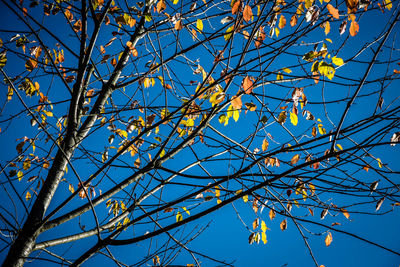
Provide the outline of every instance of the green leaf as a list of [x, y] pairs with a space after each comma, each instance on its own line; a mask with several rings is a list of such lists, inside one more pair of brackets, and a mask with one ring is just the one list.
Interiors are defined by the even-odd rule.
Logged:
[[224, 37], [225, 41], [228, 41], [232, 36], [234, 28], [234, 26], [232, 26], [227, 29], [225, 35], [224, 33]]

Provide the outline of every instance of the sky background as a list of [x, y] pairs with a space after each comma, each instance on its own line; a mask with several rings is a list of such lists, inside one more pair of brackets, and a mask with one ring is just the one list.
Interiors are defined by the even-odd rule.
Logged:
[[[248, 244], [249, 231], [243, 224], [241, 220], [250, 228], [255, 216], [250, 203], [245, 203], [240, 199], [233, 204], [240, 212], [240, 220], [231, 204], [185, 226], [185, 233], [171, 231], [176, 237], [185, 236], [195, 229], [208, 225], [204, 232], [188, 245], [190, 249], [237, 266], [313, 266], [312, 260], [302, 238], [292, 221], [288, 220], [288, 227], [286, 231], [280, 231], [279, 224], [285, 217], [278, 215], [271, 221], [268, 217], [268, 208], [258, 215], [267, 223], [267, 244]], [[328, 248], [324, 244], [326, 230], [320, 227], [303, 224], [321, 235], [306, 235], [319, 264], [327, 266], [400, 266], [400, 257], [344, 234], [331, 231], [334, 240]], [[329, 215], [322, 221], [317, 219], [321, 210], [315, 209], [315, 221], [329, 225], [335, 222], [341, 223], [338, 229], [349, 232], [400, 252], [399, 208], [395, 207], [393, 212], [383, 216], [369, 216], [358, 214], [350, 209], [350, 221], [340, 213]], [[10, 123], [1, 123], [0, 141], [2, 149], [0, 156], [2, 164], [17, 155], [16, 147], [18, 138], [25, 136], [31, 137], [36, 131], [30, 125], [24, 113]], [[360, 31], [357, 36], [347, 40], [346, 48], [339, 52], [338, 56], [346, 60], [368, 40], [372, 40], [383, 28], [390, 13], [383, 14], [377, 10], [362, 17], [360, 23]], [[317, 85], [306, 89], [309, 103], [321, 101], [321, 91], [323, 85], [326, 100], [333, 100], [350, 95], [355, 90], [332, 84], [321, 82]], [[242, 140], [255, 125], [256, 116], [246, 116], [241, 112], [241, 120], [235, 124], [232, 119], [227, 127], [221, 126], [216, 119], [212, 125], [236, 140]], [[348, 126], [367, 116], [376, 105], [376, 96], [362, 97], [352, 106], [343, 126]], [[140, 260], [147, 254], [150, 240], [124, 247], [109, 247], [115, 256], [133, 262]], [[23, 31], [24, 27], [1, 2], [0, 39], [9, 40], [14, 34], [3, 31], [10, 29]], [[400, 145], [393, 147], [389, 145], [375, 149], [374, 155], [396, 171], [400, 165]], [[71, 246], [55, 246], [54, 251], [62, 254], [67, 249], [70, 257], [78, 257], [96, 238], [89, 238]], [[339, 68], [334, 79], [341, 82], [341, 76], [359, 79], [365, 69], [365, 64], [356, 64]], [[68, 99], [68, 95], [59, 81], [52, 83], [43, 77], [36, 80], [40, 82], [41, 89], [49, 87], [50, 93], [57, 96], [57, 100]], [[86, 148], [98, 151], [99, 147], [105, 146], [109, 131], [101, 129], [93, 134], [85, 144]], [[50, 207], [52, 209], [69, 194], [68, 188], [69, 182], [78, 184], [70, 171], [66, 176], [67, 182], [62, 182], [55, 198]], [[40, 236], [39, 241], [47, 240], [71, 231], [80, 231], [75, 222], [52, 230]], [[193, 52], [192, 59], [198, 58], [201, 65], [208, 71], [214, 60], [200, 47]], [[1, 120], [24, 109], [14, 96], [12, 102], [7, 103], [1, 115]], [[345, 101], [328, 105], [331, 119], [337, 124], [346, 104]], [[326, 42], [330, 50], [338, 49], [336, 39], [347, 38], [348, 31], [341, 37], [338, 32], [338, 23], [334, 23], [329, 37], [334, 43]], [[287, 121], [286, 126], [298, 135], [314, 125], [299, 115], [299, 124], [296, 128]], [[192, 154], [185, 152], [166, 164], [170, 169], [178, 169], [182, 167], [182, 160], [193, 158]], [[384, 99], [396, 99], [400, 84], [396, 79], [384, 93]], [[110, 266], [110, 261], [101, 256], [97, 256], [86, 262], [84, 266]], [[329, 121], [325, 118], [322, 106], [309, 104], [315, 117], [321, 118], [328, 131]], [[5, 69], [9, 74], [18, 75], [22, 69], [12, 63], [15, 56], [10, 53]], [[215, 175], [227, 174], [224, 162], [215, 162], [208, 165]], [[88, 159], [86, 165], [78, 165], [80, 175], [87, 178], [95, 168]], [[172, 263], [183, 265], [194, 262], [188, 253], [180, 253]], [[271, 67], [276, 69], [298, 65], [298, 62], [293, 63], [282, 55], [282, 59]], [[69, 34], [60, 34], [73, 51], [79, 52], [78, 47]], [[368, 78], [372, 80], [374, 76], [387, 71], [386, 66], [377, 64]], [[283, 90], [278, 86], [270, 86], [268, 95], [282, 97]], [[305, 40], [322, 40], [326, 38], [321, 29], [314, 34], [306, 37]], [[366, 183], [370, 183], [378, 178], [370, 171], [356, 174], [365, 177]], [[60, 104], [54, 112], [56, 117], [62, 116], [67, 110], [66, 105]], [[49, 24], [49, 29], [59, 33], [66, 30], [57, 23]], [[288, 139], [274, 130], [276, 125], [272, 125], [267, 131], [277, 138]], [[6, 101], [7, 88], [3, 83], [0, 88], [3, 106]], [[130, 171], [110, 171], [109, 175], [125, 177]], [[89, 214], [81, 218], [89, 229], [93, 222]], [[110, 32], [104, 32], [99, 39], [104, 45], [110, 38]], [[215, 262], [199, 257], [204, 266], [219, 266]], [[180, 187], [164, 193], [171, 198], [180, 193]], [[136, 234], [142, 234], [147, 231], [146, 226], [137, 225], [135, 229]], [[15, 182], [18, 189], [24, 197], [26, 184]], [[188, 69], [178, 64], [175, 73], [187, 73]], [[375, 202], [360, 208], [368, 211], [375, 210]], [[385, 202], [380, 210], [386, 211], [393, 209], [389, 202]], [[375, 90], [376, 84], [365, 86], [365, 93]], [[347, 201], [335, 195], [331, 202], [338, 203]], [[181, 78], [186, 81], [196, 79], [195, 75], [188, 75]], [[209, 151], [199, 147], [198, 155], [207, 155]], [[308, 47], [293, 47], [294, 50], [308, 52]], [[372, 51], [367, 51], [360, 60], [370, 58]], [[193, 41], [182, 33], [182, 43]], [[149, 94], [148, 99], [155, 98], [158, 88]], [[43, 262], [35, 261], [30, 266], [43, 266]], [[203, 175], [199, 167], [190, 173]], [[35, 104], [38, 99], [27, 99], [28, 104]], [[260, 142], [255, 142], [249, 149], [260, 147]], [[395, 48], [399, 48], [399, 41], [392, 39]], [[132, 230], [128, 229], [122, 236], [132, 235]], [[65, 65], [73, 64], [73, 60], [66, 58]], [[389, 56], [385, 51], [379, 59], [385, 59]], [[235, 87], [228, 93], [235, 94], [239, 87]], [[55, 41], [48, 39], [50, 47], [54, 47]], [[179, 104], [179, 99], [171, 100], [172, 105]], [[163, 235], [157, 242], [161, 243], [166, 239]], [[5, 256], [6, 251], [1, 251], [0, 260]], [[204, 23], [205, 30], [211, 30], [210, 26]], [[393, 175], [396, 184], [400, 175]], [[84, 200], [77, 199], [73, 203], [83, 203]], [[393, 36], [400, 31], [397, 25]], [[185, 98], [185, 91], [177, 93]], [[170, 222], [175, 221], [175, 216], [171, 215]], [[59, 92], [55, 92], [54, 87], [60, 87]], [[166, 54], [174, 52], [172, 47]], [[187, 90], [194, 92], [195, 86]], [[302, 210], [299, 214], [306, 214], [306, 210]], [[3, 174], [0, 179], [5, 182]], [[2, 194], [0, 201], [6, 197]], [[72, 209], [70, 205], [65, 210]], [[346, 147], [344, 140], [342, 146]]]

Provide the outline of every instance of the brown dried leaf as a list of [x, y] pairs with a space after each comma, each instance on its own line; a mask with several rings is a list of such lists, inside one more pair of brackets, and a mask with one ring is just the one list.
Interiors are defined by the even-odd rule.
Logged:
[[280, 224], [280, 228], [283, 232], [284, 231], [287, 229], [287, 219], [283, 220]]

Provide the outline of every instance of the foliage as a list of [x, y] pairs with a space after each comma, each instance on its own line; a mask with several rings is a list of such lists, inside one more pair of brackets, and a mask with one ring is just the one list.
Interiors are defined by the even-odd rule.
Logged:
[[[318, 266], [318, 256], [308, 243], [309, 236], [320, 236], [320, 243], [332, 247], [335, 243], [335, 232], [347, 234], [398, 255], [396, 251], [346, 231], [341, 226], [358, 214], [383, 216], [400, 204], [397, 166], [385, 151], [399, 156], [399, 101], [398, 97], [399, 53], [395, 34], [398, 29], [399, 3], [350, 0], [342, 2], [304, 0], [296, 1], [218, 1], [148, 0], [144, 2], [108, 0], [12, 1], [2, 0], [2, 9], [7, 9], [10, 24], [0, 35], [0, 71], [3, 77], [2, 89], [1, 138], [9, 153], [2, 155], [1, 175], [2, 189], [1, 215], [2, 243], [6, 266], [21, 266], [30, 258], [77, 266], [97, 255], [103, 255], [115, 263], [167, 265], [181, 252], [193, 256], [191, 264], [200, 265], [202, 258], [227, 265], [232, 255], [220, 255], [216, 258], [192, 251], [187, 244], [205, 230], [204, 217], [231, 204], [240, 218], [250, 244], [275, 245], [267, 239], [270, 233], [296, 228], [302, 237], [314, 264]], [[132, 244], [147, 244], [148, 252], [135, 258], [113, 256], [116, 248]], [[368, 30], [368, 20], [381, 20], [375, 30]], [[77, 244], [79, 249], [68, 250], [69, 243]]]

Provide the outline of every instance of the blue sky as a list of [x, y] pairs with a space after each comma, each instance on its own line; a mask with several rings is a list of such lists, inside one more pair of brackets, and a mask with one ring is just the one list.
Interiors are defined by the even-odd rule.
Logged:
[[[255, 214], [249, 202], [239, 200], [185, 226], [183, 231], [170, 231], [177, 238], [183, 238], [205, 226], [204, 232], [187, 245], [190, 249], [236, 266], [312, 266], [313, 262], [301, 236], [292, 221], [288, 218], [288, 229], [282, 232], [278, 225], [286, 218], [278, 213], [273, 221], [268, 216], [269, 208]], [[348, 100], [327, 104], [329, 119], [320, 102], [349, 98], [355, 90], [349, 79], [360, 80], [365, 71], [367, 63], [378, 45], [373, 45], [352, 62], [337, 69], [333, 82], [348, 84], [344, 86], [321, 79], [317, 86], [310, 80], [281, 85], [272, 85], [255, 89], [254, 93], [265, 94], [263, 100], [266, 107], [271, 107], [277, 117], [284, 103], [272, 97], [290, 99], [293, 87], [304, 86], [309, 103], [306, 107], [316, 118], [320, 118], [327, 131], [334, 129], [329, 120], [337, 125]], [[327, 266], [398, 266], [400, 261], [398, 256], [347, 235], [332, 231], [333, 241], [329, 247], [325, 246], [326, 229], [317, 225], [304, 223], [302, 229], [319, 264]], [[400, 218], [398, 207], [394, 207], [394, 211], [383, 216], [358, 214], [362, 211], [374, 213], [377, 195], [372, 198], [359, 198], [372, 203], [348, 208], [350, 219], [346, 219], [341, 212], [332, 212], [323, 220], [318, 219], [322, 208], [313, 209], [315, 216], [310, 216], [308, 209], [293, 207], [293, 214], [328, 225], [337, 222], [342, 223], [337, 228], [385, 246], [398, 252], [400, 233], [398, 222]], [[239, 121], [235, 123], [231, 117], [228, 126], [221, 125], [216, 118], [210, 125], [251, 150], [260, 148], [263, 139], [271, 135], [269, 151], [277, 150], [285, 143], [294, 144], [292, 137], [275, 122], [254, 96], [243, 95], [243, 103], [253, 101], [261, 111], [254, 113], [241, 111]], [[360, 30], [357, 36], [349, 37], [348, 31], [342, 35], [338, 34], [339, 21], [331, 22], [331, 33], [326, 37], [323, 28], [317, 29], [300, 40], [306, 42], [318, 42], [318, 50], [325, 43], [330, 54], [342, 58], [345, 62], [365, 44], [373, 41], [376, 36], [384, 31], [389, 15], [399, 11], [394, 6], [392, 11], [383, 13], [377, 10], [364, 14], [359, 21]], [[197, 82], [202, 82], [201, 75], [192, 74], [198, 63], [208, 72], [213, 65], [213, 59], [203, 46], [188, 52], [188, 61], [175, 61], [169, 65], [175, 83], [167, 81], [175, 86], [177, 79], [183, 82], [166, 95], [171, 109], [195, 93]], [[7, 122], [1, 122], [0, 141], [3, 151], [0, 156], [3, 165], [17, 155], [15, 147], [20, 141], [15, 140], [24, 136], [33, 137], [38, 130], [30, 126], [26, 114], [21, 114], [9, 126]], [[76, 166], [81, 177], [89, 177], [97, 168], [93, 162], [100, 164], [101, 153], [107, 148], [111, 155], [117, 151], [108, 145], [107, 138], [111, 132], [102, 127], [84, 142], [84, 147], [90, 151], [90, 157], [76, 160]], [[379, 89], [379, 82], [370, 82], [363, 87], [344, 123], [344, 128], [372, 115], [377, 102], [377, 94], [370, 93]], [[156, 106], [152, 112], [161, 110], [157, 107], [166, 105], [164, 98], [159, 96], [165, 91], [156, 78], [156, 87], [143, 90], [135, 83], [114, 94], [113, 101], [120, 106], [129, 103], [125, 95], [135, 94], [141, 105], [147, 103]], [[123, 247], [109, 247], [115, 256], [132, 263], [142, 260], [148, 253], [149, 246], [158, 248], [168, 239], [165, 234], [154, 239]], [[279, 56], [266, 70], [264, 81], [275, 81], [277, 72], [287, 67], [294, 71], [291, 75], [283, 73], [284, 78], [302, 74], [303, 61], [299, 62], [299, 58], [274, 52]], [[57, 78], [53, 81], [46, 76], [34, 78], [40, 83], [41, 92], [47, 92], [52, 102], [65, 100], [70, 97], [64, 86]], [[45, 18], [49, 29], [55, 32], [73, 51], [78, 52], [79, 47], [71, 31], [60, 17]], [[139, 57], [124, 71], [123, 75], [145, 71], [145, 63], [152, 58], [150, 39], [145, 38], [137, 45]], [[393, 170], [398, 171], [400, 146], [385, 145], [374, 149], [372, 154]], [[240, 164], [247, 164], [247, 159], [239, 158], [231, 162], [227, 159], [203, 164], [211, 175], [226, 175], [240, 168]], [[372, 81], [388, 72], [392, 73], [399, 59], [397, 50], [390, 55], [387, 46], [377, 60], [384, 61], [391, 57], [391, 65], [376, 63], [367, 81]], [[78, 257], [97, 240], [94, 236], [73, 245], [54, 246], [54, 253], [66, 254], [70, 258]], [[252, 230], [252, 222], [257, 218], [266, 222], [268, 244], [248, 244], [248, 238]], [[97, 195], [101, 187], [103, 191], [132, 173], [131, 169], [111, 168], [107, 174], [112, 178], [104, 176], [100, 187], [96, 188]], [[68, 189], [69, 183], [77, 187], [78, 181], [69, 169], [50, 207], [50, 211], [70, 194]], [[176, 170], [194, 161], [196, 157], [189, 149], [185, 149], [162, 166]], [[76, 220], [39, 236], [39, 242], [80, 231]], [[255, 61], [243, 67], [227, 92], [229, 97], [236, 94], [249, 68], [248, 76], [258, 77]], [[306, 132], [309, 137], [316, 122], [308, 121], [299, 114], [298, 126], [291, 125], [289, 117], [284, 125], [298, 138]], [[192, 214], [201, 211], [195, 199], [178, 205], [168, 219], [166, 214], [160, 212], [160, 223], [167, 225], [175, 222], [175, 215], [178, 210], [186, 217], [182, 207], [188, 207]], [[23, 109], [14, 94], [11, 102], [6, 103], [7, 88], [3, 83], [1, 91], [3, 95], [1, 120]], [[368, 172], [349, 168], [348, 173], [368, 184], [380, 179], [380, 189], [388, 185], [372, 168]], [[197, 142], [193, 147], [199, 158], [221, 151], [222, 147], [213, 149], [211, 145], [218, 145], [210, 138], [223, 139], [208, 129], [209, 147]], [[385, 108], [399, 106], [395, 100], [390, 107], [390, 101], [398, 97], [399, 81], [382, 81], [381, 86], [390, 85], [384, 90]], [[25, 27], [1, 3], [3, 12], [0, 20], [4, 26], [0, 28], [22, 31]], [[182, 194], [191, 193], [194, 189], [179, 185], [172, 185], [156, 195], [171, 201]], [[12, 53], [8, 53], [8, 60], [5, 70], [12, 76], [25, 75], [23, 65]], [[322, 193], [320, 197], [324, 203], [345, 206], [355, 199], [350, 196]], [[136, 225], [121, 234], [120, 238], [128, 238], [156, 229], [149, 223]], [[281, 32], [280, 39], [267, 37], [266, 42], [271, 42], [274, 47], [290, 36], [292, 30], [288, 24]], [[49, 122], [55, 125], [56, 119], [67, 113], [68, 104], [58, 104], [53, 108], [54, 118], [49, 118]], [[165, 59], [178, 49], [173, 37], [163, 39], [167, 47], [163, 51]], [[287, 52], [304, 54], [314, 46], [298, 43], [287, 48]], [[173, 260], [172, 265], [195, 263], [189, 253], [183, 252]], [[107, 53], [116, 56], [127, 40], [125, 36], [106, 49]], [[86, 262], [87, 266], [110, 266], [111, 262], [101, 255]], [[204, 34], [211, 34], [222, 16], [204, 22]], [[186, 47], [194, 43], [187, 30], [181, 30], [179, 39], [182, 46]], [[173, 182], [206, 185], [213, 180], [200, 180], [179, 177]], [[105, 45], [112, 37], [111, 33], [116, 28], [111, 28], [99, 34], [99, 44]], [[232, 52], [239, 53], [247, 41], [236, 35]], [[95, 226], [92, 213], [81, 217], [81, 222], [89, 229]], [[360, 139], [381, 127], [382, 123], [352, 135]], [[26, 181], [13, 181], [23, 198], [28, 188]], [[388, 45], [400, 46], [395, 34], [400, 32], [397, 25], [388, 41]], [[63, 213], [83, 204], [85, 200], [77, 199], [68, 204]], [[64, 66], [76, 66], [76, 60], [63, 48], [67, 57]], [[123, 120], [140, 115], [138, 111], [127, 111], [120, 114]], [[36, 149], [43, 157], [50, 144], [41, 142]], [[217, 263], [200, 256], [201, 266], [218, 266]], [[257, 124], [262, 114], [268, 115], [267, 127], [263, 128]], [[215, 50], [222, 49], [226, 41], [221, 37], [213, 43]], [[124, 155], [118, 164], [134, 165], [131, 157]], [[170, 128], [166, 125], [161, 125], [159, 137], [165, 138]], [[391, 211], [393, 201], [385, 201], [380, 211]], [[102, 203], [96, 211], [106, 219], [107, 208]], [[186, 173], [196, 175], [206, 175], [199, 166]], [[43, 33], [44, 39], [49, 47], [55, 48], [55, 41]], [[375, 169], [379, 169], [375, 158], [365, 157], [366, 161]], [[254, 50], [245, 56], [245, 60], [257, 59], [259, 55]], [[15, 34], [2, 31], [0, 37], [5, 42]], [[293, 153], [279, 155], [280, 161], [290, 161]], [[101, 72], [106, 73], [111, 66], [108, 62], [99, 66]], [[245, 189], [233, 180], [230, 185], [231, 190]], [[40, 20], [43, 16], [41, 12], [34, 8], [31, 13]], [[344, 149], [352, 144], [349, 140], [338, 140]], [[36, 96], [25, 99], [29, 105], [37, 104]], [[329, 145], [323, 145], [323, 150], [309, 148], [312, 153], [322, 153]], [[12, 206], [3, 193], [4, 206], [12, 210]], [[93, 82], [90, 87], [98, 91], [101, 87], [100, 82]], [[156, 203], [153, 198], [143, 203], [145, 208]], [[247, 140], [250, 132], [258, 130], [253, 141]], [[397, 185], [399, 177], [398, 173], [389, 175]], [[218, 78], [222, 67], [218, 67], [211, 76]], [[160, 171], [158, 175], [162, 179], [171, 174]], [[148, 155], [144, 153], [141, 157], [142, 163], [148, 160]], [[43, 266], [42, 262], [34, 261], [31, 266]], [[211, 8], [208, 14], [211, 18], [217, 12]], [[96, 51], [95, 61], [101, 60], [101, 55]], [[392, 134], [388, 133], [383, 142], [388, 142]], [[138, 196], [144, 191], [139, 187], [135, 192]], [[210, 107], [208, 100], [200, 100], [204, 105]], [[235, 56], [230, 63], [234, 65], [239, 59]], [[264, 54], [259, 58], [263, 60], [272, 55]], [[217, 203], [214, 198], [205, 208]], [[298, 196], [300, 204], [308, 204], [310, 200], [304, 202]], [[155, 142], [152, 134], [146, 141]], [[45, 170], [40, 170], [38, 176], [44, 176]], [[76, 152], [76, 157], [82, 156], [82, 152]], [[0, 259], [6, 255], [4, 250], [0, 255]], [[332, 176], [342, 173], [331, 171]], [[191, 66], [186, 66], [189, 60], [193, 61]], [[289, 166], [282, 166], [280, 170], [286, 170]], [[341, 16], [345, 14], [342, 3]], [[315, 186], [324, 184], [316, 181]], [[319, 178], [330, 180], [329, 176]], [[132, 216], [139, 216], [140, 210]], [[31, 171], [33, 176], [39, 171]], [[152, 180], [149, 185], [157, 185]], [[169, 3], [167, 11], [173, 6]], [[12, 64], [14, 60], [21, 65]], [[193, 79], [196, 83], [188, 85]], [[312, 66], [304, 65], [307, 70]], [[2, 174], [2, 183], [6, 177]], [[153, 158], [156, 151], [151, 151]]]

